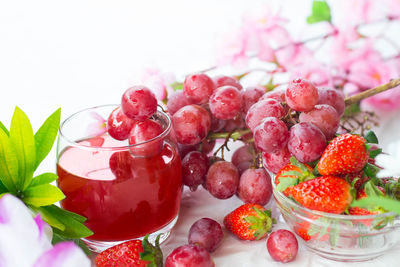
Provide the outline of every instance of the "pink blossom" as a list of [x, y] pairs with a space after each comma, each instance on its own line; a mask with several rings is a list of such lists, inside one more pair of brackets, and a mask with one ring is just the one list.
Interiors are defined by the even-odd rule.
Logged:
[[239, 31], [235, 31], [227, 33], [222, 35], [217, 45], [216, 58], [217, 56], [217, 64], [220, 65], [230, 64], [237, 67], [241, 67], [247, 65], [249, 58], [246, 52], [248, 45], [248, 34], [241, 29]]
[[161, 101], [167, 98], [167, 94], [174, 92], [170, 85], [175, 81], [175, 76], [171, 73], [167, 72], [163, 72], [159, 69], [154, 67], [149, 67], [144, 69], [143, 73], [141, 74], [140, 81], [142, 84], [146, 86], [153, 91], [157, 99]]
[[86, 133], [87, 135], [92, 137], [99, 136], [103, 134], [107, 131], [106, 120], [99, 114], [95, 112], [91, 112], [90, 115], [92, 119], [92, 120], [87, 126]]
[[311, 50], [304, 45], [299, 43], [300, 44], [293, 43], [293, 44], [285, 46], [284, 48], [278, 50], [276, 53], [277, 60], [279, 64], [290, 70], [291, 68], [296, 66], [300, 64], [303, 64], [311, 58], [313, 57], [313, 54]]
[[400, 19], [400, 0], [383, 0], [382, 3], [386, 8], [387, 15], [393, 19]]
[[347, 25], [358, 25], [361, 23], [367, 23], [378, 19], [383, 17], [383, 11], [381, 7], [382, 6], [381, 1], [371, 0], [344, 0], [344, 5], [341, 9], [343, 17], [343, 22]]
[[325, 65], [311, 58], [309, 60], [302, 63], [303, 64], [298, 64], [290, 69], [290, 80], [301, 77], [311, 81], [317, 86], [321, 86], [332, 87], [332, 83], [331, 70]]

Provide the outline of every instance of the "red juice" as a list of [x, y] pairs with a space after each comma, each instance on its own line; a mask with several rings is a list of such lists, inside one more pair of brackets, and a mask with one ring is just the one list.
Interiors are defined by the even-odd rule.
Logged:
[[[80, 147], [69, 147], [61, 154], [57, 165], [58, 185], [67, 197], [61, 203], [62, 207], [68, 210], [79, 214], [89, 219], [84, 223], [95, 233], [86, 239], [102, 241], [121, 241], [140, 237], [158, 230], [169, 224], [178, 214], [182, 189], [181, 172], [181, 163], [177, 152], [173, 146], [165, 142], [162, 151], [156, 155], [148, 157], [133, 157], [129, 151], [120, 151], [108, 149], [87, 149]], [[116, 141], [107, 135], [82, 141], [80, 145], [110, 147]]]

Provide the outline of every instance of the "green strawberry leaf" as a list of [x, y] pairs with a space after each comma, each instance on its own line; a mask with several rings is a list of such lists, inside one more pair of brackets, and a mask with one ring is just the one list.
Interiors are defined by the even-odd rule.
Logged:
[[329, 236], [329, 241], [332, 248], [336, 247], [339, 239], [339, 226], [337, 222], [338, 221], [332, 221], [330, 225]]
[[372, 150], [370, 150], [369, 153], [370, 158], [376, 158], [376, 156], [382, 153], [382, 149], [378, 148], [380, 149]]
[[[286, 172], [281, 174], [281, 176], [301, 176], [302, 174], [300, 172], [296, 171], [288, 171]], [[280, 177], [279, 181], [281, 179]]]
[[14, 150], [15, 150], [18, 162], [18, 177], [17, 190], [23, 191], [30, 183], [35, 169], [36, 155], [35, 144], [33, 132], [29, 119], [23, 111], [16, 106], [11, 122], [10, 133], [10, 140]]
[[312, 4], [312, 10], [311, 15], [307, 17], [307, 24], [311, 24], [324, 21], [331, 22], [331, 11], [329, 6], [327, 2], [323, 0], [314, 0]]
[[395, 200], [387, 197], [381, 196], [372, 196], [374, 197], [361, 198], [363, 199], [356, 200], [351, 203], [351, 206], [354, 207], [368, 208], [372, 208], [372, 209], [377, 206], [378, 206], [388, 211], [394, 212], [400, 215], [400, 201]]
[[[48, 184], [56, 180], [58, 177], [56, 174], [52, 173], [44, 173], [37, 176], [32, 179], [31, 183], [28, 188], [31, 187], [35, 187], [35, 186]], [[51, 204], [53, 204], [52, 202]]]
[[[254, 224], [258, 223], [260, 219], [254, 216], [247, 216], [249, 217], [244, 217], [243, 220], [248, 223]], [[251, 225], [250, 227], [252, 227]]]
[[59, 201], [65, 198], [65, 196], [61, 190], [57, 187], [50, 184], [44, 184], [42, 185], [32, 186], [27, 188], [23, 193], [21, 199], [28, 205], [34, 206], [36, 207], [47, 206]]
[[372, 181], [368, 181], [364, 186], [365, 194], [366, 192], [367, 197], [380, 196], [384, 196], [384, 195], [375, 185]]
[[162, 267], [163, 265], [163, 256], [159, 241], [161, 237], [164, 234], [159, 234], [156, 239], [155, 241], [155, 245], [152, 245], [148, 240], [149, 235], [146, 235], [142, 242], [143, 252], [139, 254], [141, 260], [147, 261], [151, 262], [145, 266], [150, 267]]
[[[64, 237], [71, 238], [81, 238], [89, 236], [94, 233], [82, 223], [82, 216], [76, 214], [71, 217], [71, 212], [65, 210], [53, 204], [54, 205], [40, 207], [39, 210], [44, 220], [50, 224], [53, 228], [53, 232]], [[53, 221], [61, 223], [63, 226], [64, 224], [64, 229], [60, 229], [60, 228], [52, 224]]]
[[276, 189], [281, 192], [286, 190], [289, 187], [294, 186], [298, 184], [298, 179], [296, 178], [288, 178], [282, 177], [279, 179], [279, 183], [276, 188]]
[[12, 145], [8, 136], [5, 132], [1, 131], [0, 132], [0, 179], [3, 185], [7, 188], [9, 192], [16, 193], [18, 190], [17, 186], [18, 184], [18, 162], [16, 152], [12, 149]]
[[371, 178], [377, 177], [376, 176], [377, 174], [380, 169], [376, 166], [369, 163], [367, 163], [364, 167], [363, 169], [366, 176], [370, 177]]
[[50, 151], [52, 147], [57, 135], [60, 122], [61, 114], [61, 110], [59, 107], [53, 114], [49, 116], [43, 124], [35, 134], [34, 137], [36, 153], [36, 159], [35, 168], [37, 168], [42, 161], [47, 155]]
[[378, 144], [378, 139], [375, 133], [371, 130], [367, 132], [364, 137], [367, 142], [369, 143]]
[[8, 193], [9, 191], [4, 185], [1, 181], [0, 179], [0, 194]]
[[91, 256], [92, 254], [92, 253], [86, 245], [81, 239], [74, 239], [66, 238], [58, 234], [54, 233], [53, 232], [52, 244], [54, 245], [60, 242], [68, 241], [72, 241], [78, 246], [82, 249], [87, 256]]
[[8, 137], [9, 135], [9, 131], [8, 130], [0, 120], [0, 130], [2, 130]]

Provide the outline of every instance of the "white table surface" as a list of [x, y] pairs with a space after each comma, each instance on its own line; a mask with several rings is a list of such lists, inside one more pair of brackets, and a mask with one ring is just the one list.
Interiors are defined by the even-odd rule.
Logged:
[[[174, 72], [181, 79], [183, 75], [214, 65], [215, 38], [240, 24], [240, 14], [268, 1], [256, 0], [251, 1], [229, 0], [177, 0], [161, 1], [117, 0], [113, 1], [99, 0], [86, 1], [82, 0], [61, 1], [57, 0], [17, 0], [0, 2], [0, 119], [7, 127], [16, 104], [27, 113], [36, 131], [44, 119], [60, 106], [63, 119], [74, 112], [85, 107], [118, 102], [123, 91], [137, 82], [143, 67], [156, 66], [166, 71]], [[193, 222], [202, 217], [211, 217], [222, 223], [223, 216], [242, 203], [236, 197], [223, 201], [212, 198], [205, 190], [201, 189], [195, 193], [184, 192], [180, 217], [168, 241], [163, 245], [164, 253], [169, 253], [174, 247], [186, 243], [188, 230]], [[254, 242], [241, 242], [227, 233], [223, 245], [212, 255], [217, 266], [279, 266], [270, 257], [265, 246], [265, 240]], [[359, 264], [340, 264], [309, 253], [301, 244], [297, 260], [285, 266], [398, 266], [399, 245], [382, 258]], [[289, 29], [296, 31], [310, 11], [310, 0], [283, 1], [282, 13], [291, 18]], [[383, 115], [378, 133], [385, 148], [389, 142], [400, 138], [400, 112]], [[38, 173], [55, 170], [55, 148], [39, 168]], [[320, 29], [318, 25], [296, 33], [311, 35]], [[281, 221], [274, 229], [286, 227]]]

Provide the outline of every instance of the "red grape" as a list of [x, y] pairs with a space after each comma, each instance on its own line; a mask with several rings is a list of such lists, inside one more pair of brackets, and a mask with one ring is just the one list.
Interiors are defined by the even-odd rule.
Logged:
[[298, 111], [310, 111], [318, 102], [318, 91], [316, 87], [310, 82], [306, 80], [302, 79], [296, 79], [288, 83], [288, 87], [286, 91], [286, 102], [291, 109]]
[[236, 164], [236, 167], [239, 173], [239, 175], [242, 175], [243, 172], [252, 167], [252, 162], [250, 161], [242, 161], [244, 162], [240, 162], [237, 166]]
[[118, 180], [124, 179], [124, 180], [132, 177], [132, 163], [131, 159], [133, 159], [129, 151], [120, 151], [112, 154], [109, 160], [109, 163], [110, 169], [115, 176]]
[[225, 120], [235, 118], [233, 117], [237, 116], [241, 108], [241, 95], [239, 91], [235, 87], [231, 86], [224, 86], [217, 89], [212, 95], [209, 100], [209, 107], [212, 113], [216, 118]]
[[231, 132], [231, 131], [244, 128], [246, 126], [245, 123], [241, 117], [239, 116], [234, 119], [227, 120], [225, 125], [223, 129], [227, 132]]
[[272, 190], [271, 179], [268, 173], [262, 168], [258, 169], [248, 169], [241, 174], [238, 190], [238, 195], [241, 200], [245, 203], [253, 203], [258, 204], [263, 206], [268, 203], [272, 195]]
[[239, 174], [237, 169], [231, 162], [223, 161], [217, 161], [211, 165], [207, 173], [206, 178], [206, 187], [209, 192], [215, 197], [219, 199], [226, 199], [232, 197], [236, 193], [239, 182]]
[[209, 253], [206, 249], [200, 246], [194, 245], [184, 245], [176, 248], [170, 253], [166, 259], [165, 263], [165, 267], [213, 267], [215, 266]]
[[281, 90], [277, 90], [275, 91], [270, 91], [266, 93], [259, 99], [260, 101], [265, 99], [270, 98], [274, 99], [281, 103], [286, 102], [285, 95], [285, 91]]
[[160, 135], [164, 131], [161, 125], [155, 121], [151, 120], [152, 119], [147, 119], [146, 121], [140, 122], [135, 123], [131, 130], [130, 135], [128, 140], [130, 145], [134, 145], [130, 149], [135, 156], [149, 156], [154, 155], [161, 151], [163, 144], [163, 139], [161, 138], [150, 140]]
[[207, 154], [211, 152], [214, 148], [216, 143], [216, 140], [208, 140], [207, 138], [202, 141], [202, 142], [197, 145], [197, 150], [203, 152], [201, 153]]
[[304, 122], [294, 125], [290, 130], [290, 135], [288, 144], [288, 148], [291, 154], [297, 158], [300, 162], [305, 163], [311, 162], [317, 159], [321, 156], [327, 145], [325, 136], [317, 127], [310, 123]]
[[261, 86], [251, 86], [253, 87], [248, 87], [243, 91], [241, 91], [242, 97], [242, 111], [246, 114], [247, 112], [253, 104], [255, 104], [263, 95], [265, 91], [265, 88]]
[[289, 136], [289, 132], [287, 127], [285, 123], [281, 120], [275, 117], [266, 117], [254, 130], [254, 142], [258, 150], [265, 152], [274, 152], [283, 149], [286, 145], [288, 141]]
[[182, 180], [185, 185], [189, 187], [191, 191], [195, 191], [199, 185], [203, 184], [205, 180], [205, 177], [207, 173], [209, 165], [209, 160], [207, 156], [203, 153], [196, 151], [192, 151], [185, 156], [182, 161]]
[[233, 165], [238, 166], [240, 163], [245, 162], [250, 162], [253, 160], [253, 156], [251, 152], [251, 148], [252, 149], [249, 145], [243, 145], [235, 150], [235, 151], [232, 155], [231, 161]]
[[211, 121], [210, 116], [207, 110], [200, 106], [191, 104], [183, 107], [176, 112], [172, 117], [172, 122], [173, 126], [176, 136], [178, 142], [182, 144], [188, 145], [192, 145], [200, 143], [207, 135], [210, 129]]
[[141, 86], [133, 86], [125, 91], [122, 97], [121, 104], [121, 108], [125, 115], [134, 120], [143, 121], [149, 118], [156, 112], [157, 108], [157, 100], [154, 94], [147, 87]]
[[168, 96], [167, 108], [168, 112], [171, 116], [175, 114], [175, 112], [179, 110], [181, 108], [187, 105], [193, 104], [193, 101], [184, 94], [183, 91], [177, 91]]
[[306, 112], [302, 112], [299, 117], [300, 122], [307, 122], [311, 123], [319, 128], [324, 134], [327, 139], [328, 140], [335, 136], [335, 134], [339, 127], [340, 122], [340, 118], [337, 112], [334, 108], [329, 105], [321, 104], [322, 105], [317, 105], [310, 111]]
[[135, 122], [136, 121], [132, 120], [125, 115], [122, 111], [120, 107], [118, 107], [112, 111], [107, 121], [107, 128], [109, 135], [115, 139], [119, 140], [123, 140], [127, 139], [132, 128]]
[[187, 76], [183, 84], [183, 91], [186, 96], [190, 98], [193, 102], [197, 104], [201, 104], [206, 103], [213, 92], [215, 86], [213, 81], [210, 77], [205, 74], [193, 74], [188, 76]]
[[327, 104], [335, 108], [339, 115], [340, 116], [342, 116], [344, 112], [345, 108], [344, 96], [342, 92], [338, 90], [329, 88], [318, 88], [318, 93], [319, 97], [318, 100], [318, 104]]
[[240, 90], [242, 89], [242, 85], [239, 82], [239, 81], [234, 78], [229, 76], [225, 76], [221, 75], [222, 76], [217, 76], [213, 77], [214, 85], [215, 83], [215, 88], [217, 88], [228, 85], [232, 86]]
[[246, 119], [246, 123], [250, 130], [254, 132], [254, 128], [259, 124], [260, 124], [263, 119], [267, 117], [273, 117], [280, 118], [286, 115], [283, 107], [277, 100], [268, 98], [262, 101], [260, 101], [251, 106], [247, 113]]
[[193, 151], [197, 151], [197, 145], [185, 145], [178, 143], [177, 142], [178, 151], [181, 158], [182, 160], [189, 152]]
[[286, 145], [283, 149], [275, 152], [267, 153], [269, 152], [264, 152], [262, 153], [263, 159], [263, 164], [266, 169], [273, 173], [277, 173], [279, 170], [285, 166], [290, 163], [290, 159], [291, 155]]
[[222, 130], [225, 126], [227, 121], [226, 120], [222, 120], [215, 117], [216, 116], [211, 115], [211, 124], [210, 131], [213, 132], [218, 132]]
[[275, 231], [270, 234], [266, 244], [269, 253], [272, 258], [276, 261], [282, 262], [284, 263], [293, 261], [296, 258], [298, 250], [298, 242], [294, 234], [288, 230], [282, 229], [278, 229], [280, 230]]
[[220, 224], [214, 220], [209, 218], [203, 218], [196, 221], [191, 227], [189, 231], [188, 242], [190, 244], [201, 246], [205, 248], [208, 252], [212, 252], [216, 250], [221, 243], [224, 235]]

